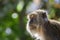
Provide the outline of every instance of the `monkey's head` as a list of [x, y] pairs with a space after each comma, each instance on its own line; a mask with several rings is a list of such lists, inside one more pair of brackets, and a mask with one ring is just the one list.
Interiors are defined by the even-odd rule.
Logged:
[[[27, 23], [27, 32], [29, 29], [29, 33], [34, 36], [37, 32], [37, 34], [42, 34], [42, 28], [45, 22], [48, 22], [47, 13], [45, 10], [37, 10], [27, 15], [28, 22]], [[37, 36], [37, 35], [36, 34], [36, 36]]]

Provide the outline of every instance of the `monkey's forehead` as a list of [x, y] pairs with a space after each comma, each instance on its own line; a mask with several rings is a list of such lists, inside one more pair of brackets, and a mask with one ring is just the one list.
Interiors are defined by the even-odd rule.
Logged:
[[47, 15], [47, 11], [46, 10], [38, 9], [40, 10], [36, 10], [28, 14], [28, 15], [35, 14], [36, 14], [36, 15], [40, 13], [41, 14], [42, 13], [46, 13]]
[[35, 11], [38, 12], [43, 12], [43, 13], [48, 11], [40, 9]]
[[35, 11], [34, 11], [28, 14], [27, 17], [29, 20], [29, 16], [33, 15], [37, 15], [36, 16], [40, 14], [41, 16], [44, 12], [45, 13], [47, 14], [47, 11], [45, 10], [40, 9]]

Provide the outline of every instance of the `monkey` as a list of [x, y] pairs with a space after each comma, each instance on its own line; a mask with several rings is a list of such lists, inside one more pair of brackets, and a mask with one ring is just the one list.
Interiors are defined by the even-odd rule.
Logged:
[[45, 10], [40, 9], [35, 11], [34, 11], [28, 14], [27, 17], [28, 20], [26, 25], [26, 29], [27, 31], [31, 36], [33, 38], [36, 40], [60, 40], [60, 22], [55, 20], [49, 19], [48, 16], [48, 12]]

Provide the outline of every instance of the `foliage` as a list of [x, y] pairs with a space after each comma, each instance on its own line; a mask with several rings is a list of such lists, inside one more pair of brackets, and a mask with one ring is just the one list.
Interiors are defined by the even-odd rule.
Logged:
[[[29, 7], [29, 3], [33, 1], [31, 0], [0, 0], [0, 40], [33, 40], [30, 36], [26, 31], [26, 21], [27, 23], [26, 14], [26, 9], [28, 5]], [[50, 5], [53, 7], [48, 8], [51, 9], [49, 13], [49, 17], [52, 19], [55, 19], [60, 20], [60, 17], [59, 12], [60, 14], [60, 9], [54, 8], [53, 5]], [[58, 13], [57, 15], [55, 14]], [[47, 3], [48, 3], [48, 2], [47, 1]]]

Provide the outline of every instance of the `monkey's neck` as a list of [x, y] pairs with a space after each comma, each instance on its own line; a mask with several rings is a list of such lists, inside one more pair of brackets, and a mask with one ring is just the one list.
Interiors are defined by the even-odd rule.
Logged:
[[[45, 29], [44, 32], [44, 33], [48, 40], [50, 39], [53, 40], [60, 40], [60, 31], [56, 24], [52, 23], [49, 21], [45, 23], [44, 24], [43, 28]], [[59, 27], [60, 27], [60, 26], [59, 25]]]
[[51, 32], [47, 32], [52, 28], [49, 28], [50, 24], [49, 20], [48, 22], [45, 22], [43, 26], [44, 29], [43, 30], [45, 38], [45, 40], [51, 40], [50, 35], [49, 33]]

